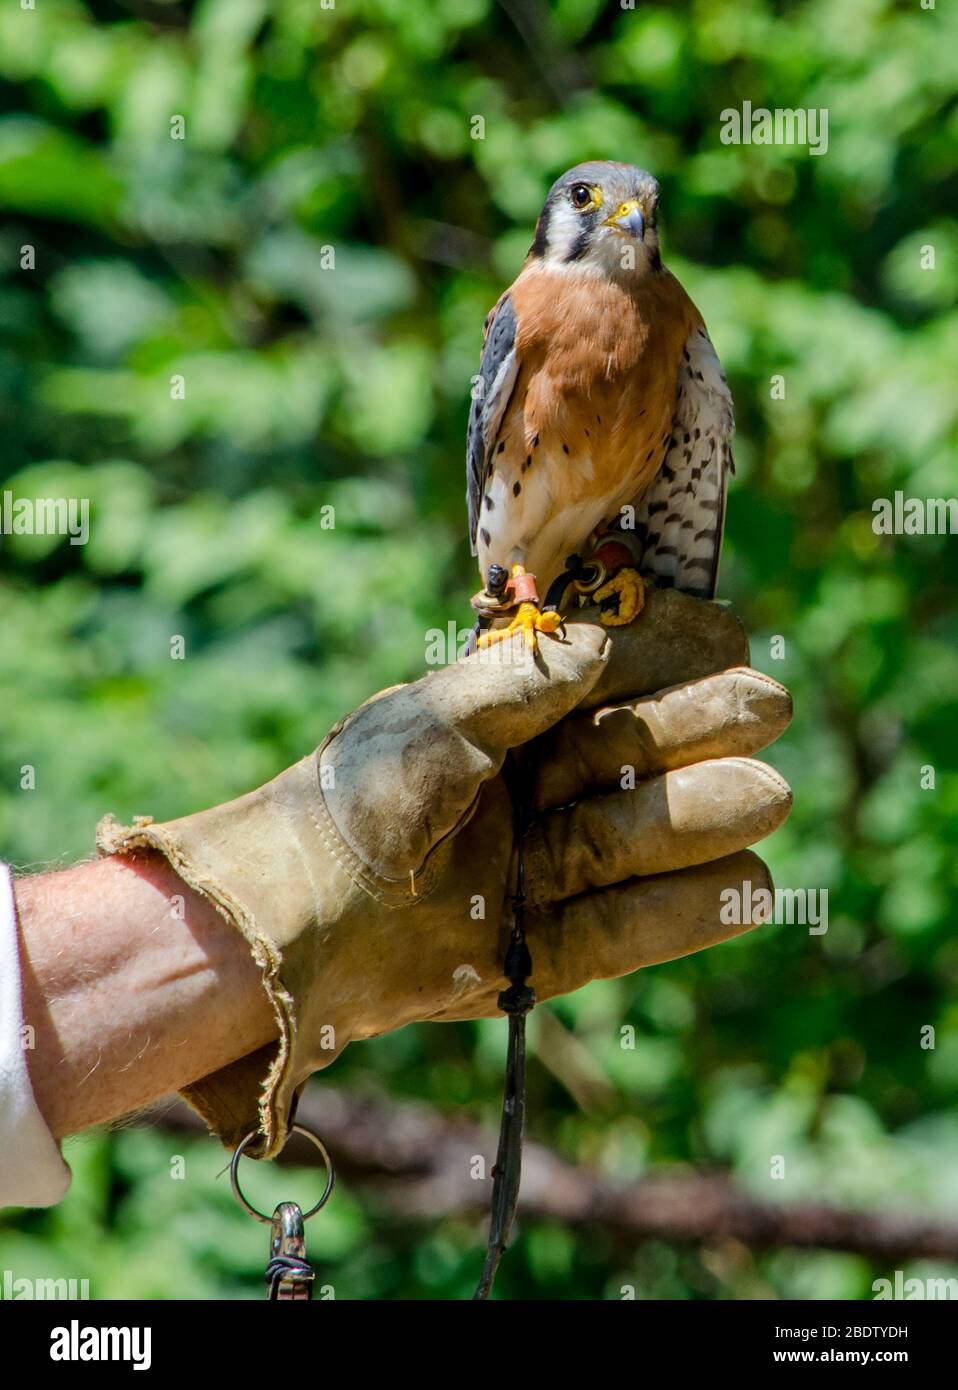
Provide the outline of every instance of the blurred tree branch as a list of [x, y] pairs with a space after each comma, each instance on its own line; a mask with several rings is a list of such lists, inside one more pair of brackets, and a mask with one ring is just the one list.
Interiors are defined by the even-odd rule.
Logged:
[[591, 80], [587, 69], [578, 55], [561, 40], [548, 7], [539, 0], [499, 0], [500, 6], [509, 17], [520, 36], [532, 61], [539, 70], [542, 78], [560, 107], [567, 106], [577, 94], [591, 88]]
[[[958, 1225], [901, 1213], [858, 1210], [814, 1202], [770, 1203], [748, 1194], [723, 1173], [674, 1168], [624, 1186], [591, 1169], [569, 1163], [541, 1144], [526, 1142], [520, 1210], [526, 1218], [558, 1221], [574, 1229], [595, 1225], [632, 1242], [649, 1239], [708, 1244], [732, 1239], [754, 1249], [791, 1247], [835, 1250], [889, 1262], [920, 1258], [958, 1260]], [[319, 1132], [331, 1150], [339, 1173], [375, 1192], [376, 1201], [398, 1216], [431, 1219], [447, 1214], [485, 1211], [491, 1184], [471, 1178], [475, 1155], [493, 1156], [496, 1136], [464, 1119], [449, 1118], [422, 1104], [402, 1103], [314, 1084], [303, 1094], [296, 1121]], [[204, 1132], [203, 1122], [181, 1101], [152, 1121], [175, 1130]], [[320, 1161], [317, 1152], [302, 1139], [290, 1144], [290, 1162], [309, 1166]]]

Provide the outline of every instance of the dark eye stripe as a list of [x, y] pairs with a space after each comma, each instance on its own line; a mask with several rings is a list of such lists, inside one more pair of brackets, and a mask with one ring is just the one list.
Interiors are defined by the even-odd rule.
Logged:
[[591, 241], [592, 224], [586, 224], [581, 229], [565, 258], [567, 262], [572, 262], [581, 258], [587, 250]]

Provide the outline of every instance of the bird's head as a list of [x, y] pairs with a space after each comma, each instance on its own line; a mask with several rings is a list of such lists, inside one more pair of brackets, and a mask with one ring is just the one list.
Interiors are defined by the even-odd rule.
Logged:
[[530, 258], [539, 259], [552, 268], [577, 268], [622, 279], [658, 270], [661, 265], [657, 227], [658, 185], [652, 175], [632, 165], [596, 161], [575, 166], [553, 183], [538, 221]]

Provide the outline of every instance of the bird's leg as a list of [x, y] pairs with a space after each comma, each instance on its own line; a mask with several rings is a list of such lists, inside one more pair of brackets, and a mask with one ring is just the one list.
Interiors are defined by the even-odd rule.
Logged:
[[634, 566], [632, 553], [625, 544], [606, 536], [589, 558], [582, 575], [576, 582], [576, 590], [588, 596], [602, 609], [600, 620], [605, 626], [621, 626], [632, 622], [643, 610], [645, 598], [645, 582]]
[[485, 649], [512, 636], [515, 632], [522, 632], [526, 647], [530, 650], [536, 650], [539, 633], [554, 634], [562, 623], [561, 615], [553, 610], [543, 612], [540, 608], [534, 575], [528, 574], [522, 565], [516, 564], [511, 567], [509, 582], [505, 585], [506, 594], [518, 605], [509, 625], [483, 632], [478, 639], [479, 650]]

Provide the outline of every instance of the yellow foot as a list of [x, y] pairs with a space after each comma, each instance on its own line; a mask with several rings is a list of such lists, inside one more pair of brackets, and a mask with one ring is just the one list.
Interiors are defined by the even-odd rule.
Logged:
[[485, 649], [512, 636], [516, 632], [522, 632], [526, 647], [531, 650], [537, 650], [537, 633], [554, 634], [560, 626], [562, 621], [561, 615], [553, 610], [543, 612], [533, 602], [522, 602], [508, 626], [484, 632], [478, 639], [478, 649]]
[[593, 595], [594, 601], [600, 604], [605, 600], [617, 598], [617, 602], [613, 604], [601, 614], [600, 620], [604, 625], [613, 626], [625, 625], [633, 621], [643, 609], [645, 600], [645, 588], [644, 581], [636, 570], [628, 566], [619, 571]]

